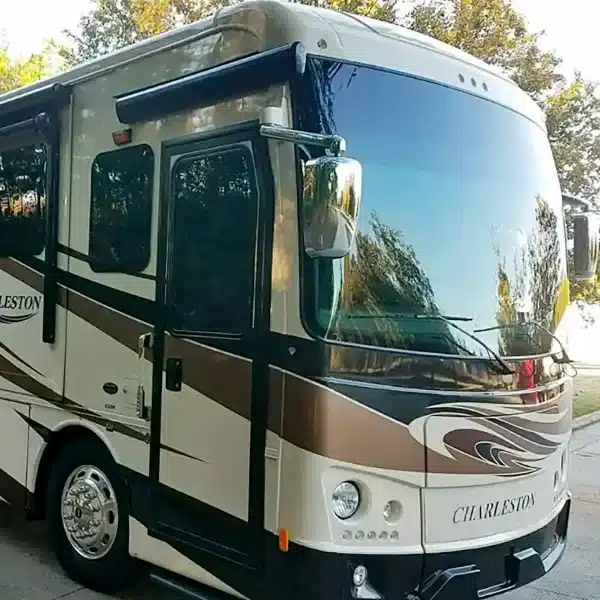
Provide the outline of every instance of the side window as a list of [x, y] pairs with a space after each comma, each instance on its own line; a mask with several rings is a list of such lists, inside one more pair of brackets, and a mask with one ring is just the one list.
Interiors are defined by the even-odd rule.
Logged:
[[143, 144], [98, 154], [92, 165], [91, 182], [91, 200], [89, 242], [89, 259], [92, 270], [96, 272], [111, 272], [138, 273], [147, 267], [150, 257], [152, 203], [153, 189], [154, 155], [150, 146]]
[[168, 325], [171, 330], [200, 333], [216, 333], [239, 336], [252, 327], [258, 199], [252, 156], [247, 147], [240, 146], [232, 149], [209, 154], [187, 156], [179, 159], [172, 169], [170, 251], [168, 277]]
[[45, 145], [33, 144], [28, 146], [0, 151], [0, 217], [3, 226], [2, 231], [4, 236], [10, 237], [10, 240], [3, 240], [3, 244], [14, 249], [14, 255], [37, 255], [44, 251], [45, 243], [47, 182], [47, 158]]

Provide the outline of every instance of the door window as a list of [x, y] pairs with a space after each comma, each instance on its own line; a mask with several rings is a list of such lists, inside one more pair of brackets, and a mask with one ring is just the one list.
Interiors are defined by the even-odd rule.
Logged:
[[167, 323], [170, 330], [195, 334], [220, 334], [230, 336], [241, 336], [252, 327], [258, 204], [258, 195], [251, 152], [245, 145], [213, 153], [181, 157], [172, 168], [170, 250], [167, 280]]

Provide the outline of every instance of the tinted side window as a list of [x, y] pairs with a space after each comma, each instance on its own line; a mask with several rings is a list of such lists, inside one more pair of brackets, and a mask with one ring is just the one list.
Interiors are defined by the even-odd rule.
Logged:
[[90, 267], [97, 272], [113, 272], [136, 273], [145, 269], [148, 264], [150, 256], [152, 202], [153, 188], [154, 156], [151, 147], [145, 144], [108, 152], [98, 155], [92, 164], [89, 251]]
[[[14, 255], [39, 255], [44, 249], [45, 241], [47, 187], [47, 159], [45, 146], [40, 143], [28, 146], [0, 152], [0, 216], [3, 235], [11, 238], [9, 245], [14, 249]], [[8, 227], [4, 226], [8, 220]]]
[[172, 172], [172, 216], [170, 258], [168, 280], [168, 313], [169, 325], [172, 330], [240, 335], [252, 326], [258, 198], [251, 154], [247, 148], [241, 147], [208, 155], [198, 155], [181, 158], [175, 165]]

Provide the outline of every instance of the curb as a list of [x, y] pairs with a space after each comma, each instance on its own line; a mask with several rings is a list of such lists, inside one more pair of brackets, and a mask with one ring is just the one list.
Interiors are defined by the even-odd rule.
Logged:
[[594, 424], [600, 421], [600, 410], [578, 417], [573, 420], [572, 427], [572, 431], [576, 431]]

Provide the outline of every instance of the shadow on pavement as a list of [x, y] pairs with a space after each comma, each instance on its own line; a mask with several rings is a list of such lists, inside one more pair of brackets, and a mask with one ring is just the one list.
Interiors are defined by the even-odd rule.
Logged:
[[[16, 514], [4, 506], [0, 506], [0, 599], [12, 600], [107, 600], [108, 597], [90, 591], [74, 583], [65, 576], [54, 558], [48, 544], [44, 522], [26, 522], [21, 515]], [[136, 587], [117, 597], [123, 600], [179, 600], [173, 593], [163, 590], [144, 579]]]

